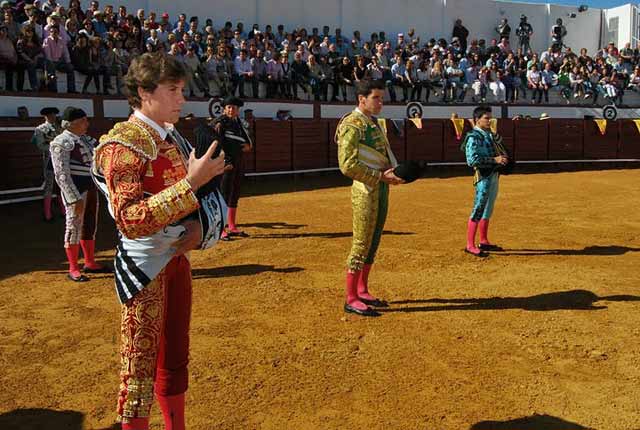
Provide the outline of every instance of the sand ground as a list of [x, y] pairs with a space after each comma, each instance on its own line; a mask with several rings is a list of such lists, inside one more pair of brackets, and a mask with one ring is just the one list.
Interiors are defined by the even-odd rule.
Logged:
[[[640, 262], [639, 169], [503, 176], [491, 232], [492, 240], [507, 249], [482, 261], [463, 253], [466, 222], [473, 194], [470, 177], [430, 178], [392, 189], [390, 211], [379, 255], [370, 278], [373, 292], [392, 302], [381, 318], [365, 319], [342, 313], [344, 263], [351, 239], [349, 188], [336, 178], [286, 179], [247, 183], [249, 195], [240, 201], [239, 220], [251, 237], [192, 254], [194, 295], [191, 335], [191, 386], [187, 396], [188, 429], [272, 429], [631, 430], [640, 428], [640, 292], [637, 268]], [[99, 275], [83, 285], [67, 282], [62, 244], [63, 222], [42, 224], [38, 203], [1, 208], [0, 227], [6, 245], [0, 263], [0, 370], [0, 429], [103, 429], [113, 425], [117, 385], [119, 308], [110, 276]], [[99, 234], [100, 258], [112, 258], [113, 223], [104, 217]], [[162, 428], [159, 412], [154, 407], [152, 428]], [[315, 190], [303, 190], [323, 182], [332, 186]]]

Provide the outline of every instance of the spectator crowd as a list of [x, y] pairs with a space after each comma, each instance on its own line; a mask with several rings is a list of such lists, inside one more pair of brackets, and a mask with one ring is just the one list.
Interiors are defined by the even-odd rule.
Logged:
[[[246, 86], [254, 98], [298, 99], [302, 91], [318, 101], [348, 100], [352, 93], [349, 89], [362, 79], [384, 80], [392, 102], [409, 101], [452, 103], [465, 101], [470, 94], [471, 102], [493, 101], [506, 103], [529, 100], [533, 103], [549, 102], [549, 92], [554, 88], [569, 103], [577, 99], [589, 99], [594, 104], [603, 99], [622, 104], [625, 91], [640, 91], [640, 45], [634, 48], [628, 43], [621, 50], [612, 43], [592, 54], [583, 49], [576, 53], [562, 42], [566, 31], [560, 19], [551, 30], [552, 45], [544, 52], [533, 52], [530, 45], [533, 29], [524, 15], [514, 33], [505, 18], [496, 27], [496, 38], [488, 41], [472, 38], [460, 19], [455, 22], [450, 40], [442, 38], [422, 41], [413, 29], [389, 37], [383, 30], [365, 37], [357, 30], [347, 39], [338, 28], [286, 29], [282, 25], [260, 28], [256, 23], [249, 31], [240, 23], [227, 22], [220, 28], [215, 27], [212, 20], [181, 14], [174, 20], [166, 12], [160, 15], [140, 9], [132, 15], [125, 6], [100, 5], [97, 0], [92, 0], [85, 10], [79, 0], [72, 0], [65, 6], [54, 0], [25, 0], [15, 4], [2, 0], [0, 16], [0, 67], [5, 72], [5, 90], [14, 92], [14, 77], [17, 91], [25, 91], [25, 74], [31, 91], [57, 91], [56, 72], [66, 73], [67, 92], [76, 93], [75, 71], [85, 78], [80, 92], [121, 93], [122, 81], [132, 58], [145, 52], [163, 51], [180, 59], [189, 71], [188, 96], [199, 94], [209, 97], [215, 87], [221, 97], [238, 93], [241, 98], [247, 97]], [[261, 94], [260, 83], [267, 93]]]

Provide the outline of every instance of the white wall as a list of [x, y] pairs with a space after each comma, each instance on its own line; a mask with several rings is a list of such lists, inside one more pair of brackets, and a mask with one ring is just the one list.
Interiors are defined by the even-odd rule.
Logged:
[[91, 99], [70, 98], [56, 97], [24, 97], [0, 96], [0, 117], [13, 117], [17, 116], [17, 108], [24, 105], [28, 110], [30, 117], [39, 117], [41, 108], [48, 107], [57, 107], [61, 114], [68, 107], [72, 106], [78, 108], [83, 109], [89, 117], [94, 117], [93, 102]]
[[[413, 26], [423, 42], [431, 38], [450, 37], [454, 21], [459, 17], [475, 38], [491, 39], [497, 37], [495, 28], [501, 18], [507, 18], [512, 28], [513, 37], [515, 42], [515, 31], [521, 14], [526, 14], [535, 31], [532, 41], [533, 48], [537, 51], [545, 50], [550, 43], [549, 30], [559, 16], [564, 19], [568, 31], [567, 44], [578, 50], [583, 46], [593, 52], [597, 49], [601, 24], [600, 9], [591, 9], [579, 14], [576, 7], [512, 2], [489, 0], [325, 0], [321, 2], [315, 0], [216, 0], [212, 2], [189, 0], [178, 2], [170, 0], [120, 0], [133, 12], [140, 7], [156, 11], [159, 15], [165, 11], [169, 13], [173, 22], [182, 11], [190, 16], [197, 15], [203, 23], [206, 18], [213, 18], [215, 28], [219, 28], [227, 21], [242, 21], [248, 31], [255, 22], [262, 27], [271, 24], [275, 29], [278, 24], [284, 24], [287, 29], [303, 26], [310, 32], [313, 26], [321, 29], [323, 25], [329, 25], [332, 33], [337, 26], [343, 29], [343, 35], [350, 38], [354, 30], [360, 30], [364, 38], [368, 38], [371, 33], [384, 30], [393, 41], [397, 32], [405, 32]], [[609, 11], [614, 14], [619, 14], [621, 24], [619, 45], [630, 40], [631, 7], [627, 5]], [[577, 13], [574, 20], [567, 17], [567, 13]]]
[[[618, 47], [624, 47], [624, 43], [631, 42], [632, 36], [632, 5], [628, 4], [622, 6], [606, 10], [605, 13], [607, 28], [608, 30], [608, 23], [611, 18], [618, 18], [618, 39], [613, 41]], [[604, 32], [605, 37], [603, 40], [603, 45], [610, 42], [606, 36], [608, 31]]]
[[[570, 46], [575, 52], [579, 52], [579, 49], [584, 47], [588, 49], [589, 53], [595, 53], [599, 47], [601, 20], [601, 10], [589, 8], [586, 12], [578, 13], [576, 7], [550, 5], [550, 24], [546, 31], [550, 33], [551, 26], [554, 25], [557, 18], [562, 18], [568, 34], [565, 38], [565, 45]], [[572, 19], [566, 15], [570, 13], [576, 13], [577, 17]]]

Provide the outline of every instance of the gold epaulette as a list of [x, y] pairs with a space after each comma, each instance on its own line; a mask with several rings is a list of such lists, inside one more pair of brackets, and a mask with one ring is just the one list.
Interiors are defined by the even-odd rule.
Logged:
[[96, 148], [96, 153], [100, 152], [101, 147], [106, 144], [115, 143], [123, 145], [132, 150], [148, 161], [155, 160], [157, 156], [157, 146], [162, 140], [157, 132], [143, 122], [134, 117], [129, 120], [124, 122], [116, 123], [112, 129], [106, 134], [99, 138], [100, 145]]
[[359, 115], [355, 114], [355, 112], [350, 112], [342, 117], [339, 122], [336, 128], [336, 132], [334, 137], [334, 141], [338, 144], [338, 137], [343, 127], [349, 127], [357, 130], [361, 138], [362, 138], [364, 130], [366, 126], [365, 120]]

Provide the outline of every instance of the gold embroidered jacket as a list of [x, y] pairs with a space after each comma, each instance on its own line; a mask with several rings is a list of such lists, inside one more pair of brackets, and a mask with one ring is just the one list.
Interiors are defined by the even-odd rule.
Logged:
[[128, 121], [117, 123], [109, 133], [100, 137], [100, 144], [95, 151], [94, 168], [104, 176], [108, 190], [110, 206], [119, 231], [127, 238], [132, 239], [151, 235], [164, 227], [181, 219], [198, 209], [198, 201], [189, 183], [185, 178], [187, 172], [185, 162], [175, 144], [164, 141], [155, 130], [133, 115]]
[[390, 148], [385, 129], [381, 123], [382, 119], [376, 123], [357, 109], [342, 118], [337, 127], [335, 139], [338, 145], [338, 158], [340, 169], [344, 175], [371, 187], [376, 186], [379, 182], [384, 170], [396, 166], [397, 162]]

